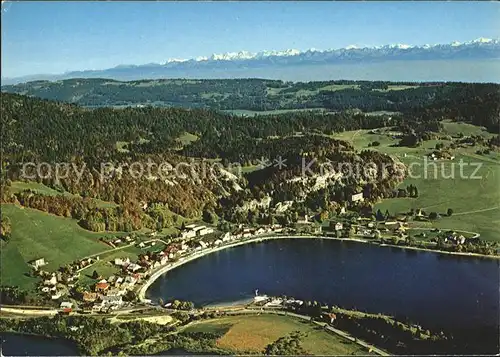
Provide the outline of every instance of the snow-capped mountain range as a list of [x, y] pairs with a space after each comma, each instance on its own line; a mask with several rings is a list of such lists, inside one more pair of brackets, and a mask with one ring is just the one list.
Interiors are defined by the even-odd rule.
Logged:
[[[2, 78], [2, 85], [18, 83], [35, 80], [56, 80], [72, 78], [107, 78], [119, 80], [130, 80], [164, 78], [237, 78], [246, 77], [275, 78], [289, 80], [289, 73], [302, 74], [306, 71], [304, 65], [331, 65], [335, 67], [345, 64], [356, 64], [360, 69], [361, 76], [352, 74], [352, 79], [361, 79], [374, 77], [362, 74], [367, 67], [392, 61], [397, 61], [401, 64], [407, 61], [419, 62], [425, 75], [427, 66], [436, 73], [442, 73], [441, 69], [436, 69], [436, 63], [442, 68], [447, 69], [449, 64], [454, 63], [458, 72], [464, 72], [464, 68], [457, 69], [467, 60], [473, 69], [476, 61], [500, 59], [500, 39], [479, 38], [468, 42], [454, 42], [447, 44], [432, 44], [419, 45], [397, 44], [369, 47], [365, 46], [351, 45], [344, 48], [320, 50], [312, 48], [307, 50], [299, 50], [295, 49], [263, 51], [255, 53], [244, 51], [232, 52], [189, 59], [168, 58], [162, 63], [152, 63], [140, 65], [119, 65], [112, 68], [100, 70], [87, 70], [70, 72], [58, 75], [37, 75], [14, 78]], [[282, 75], [276, 72], [296, 67], [301, 65], [301, 69], [294, 70]], [[463, 77], [453, 75], [450, 79], [460, 79]], [[299, 78], [310, 78], [306, 74]]]
[[466, 48], [479, 45], [499, 45], [500, 41], [498, 39], [478, 38], [478, 39], [462, 43], [455, 41], [448, 45], [444, 45], [436, 44], [432, 45], [426, 44], [421, 46], [417, 46], [405, 44], [393, 44], [382, 46], [375, 46], [371, 47], [365, 46], [350, 45], [344, 48], [336, 49], [319, 50], [313, 48], [303, 51], [295, 49], [289, 49], [282, 51], [268, 51], [266, 50], [255, 53], [245, 51], [222, 53], [224, 54], [213, 54], [208, 57], [199, 57], [192, 59], [179, 59], [175, 58], [167, 60], [165, 64], [174, 63], [182, 63], [192, 61], [198, 62], [217, 61], [259, 60], [272, 57], [291, 57], [312, 54], [331, 54], [331, 55], [357, 50], [366, 53], [372, 52], [387, 53], [388, 50], [429, 50], [433, 48], [438, 48], [442, 49], [447, 46], [455, 48]]

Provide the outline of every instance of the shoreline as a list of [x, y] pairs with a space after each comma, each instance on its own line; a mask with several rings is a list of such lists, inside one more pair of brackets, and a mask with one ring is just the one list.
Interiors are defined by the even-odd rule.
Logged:
[[347, 241], [360, 243], [377, 245], [380, 247], [386, 247], [428, 252], [439, 254], [443, 254], [490, 259], [500, 259], [500, 256], [496, 255], [484, 255], [476, 253], [456, 252], [451, 252], [426, 248], [406, 246], [401, 246], [390, 244], [376, 244], [368, 239], [358, 238], [340, 238], [323, 236], [307, 235], [272, 235], [268, 236], [264, 236], [256, 237], [246, 240], [232, 243], [213, 248], [181, 258], [175, 263], [161, 267], [150, 276], [137, 292], [137, 296], [140, 302], [145, 302], [146, 298], [146, 293], [149, 287], [160, 277], [164, 274], [187, 263], [215, 252], [242, 245], [252, 243], [258, 243], [264, 241], [278, 239], [323, 239], [339, 241]]

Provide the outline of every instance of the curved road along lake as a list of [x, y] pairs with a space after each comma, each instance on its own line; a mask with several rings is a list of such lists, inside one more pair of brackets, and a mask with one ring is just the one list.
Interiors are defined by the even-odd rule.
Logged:
[[376, 246], [362, 243], [315, 239], [279, 239], [231, 248], [207, 255], [166, 273], [153, 283], [145, 295], [155, 301], [161, 298], [165, 300], [174, 299], [189, 300], [198, 305], [204, 305], [250, 299], [258, 288], [261, 294], [291, 296], [304, 300], [312, 300], [373, 313], [383, 313], [421, 324], [425, 328], [441, 329], [446, 331], [459, 330], [472, 339], [479, 335], [490, 346], [487, 351], [498, 352], [499, 300], [499, 260], [456, 256], [436, 253]]

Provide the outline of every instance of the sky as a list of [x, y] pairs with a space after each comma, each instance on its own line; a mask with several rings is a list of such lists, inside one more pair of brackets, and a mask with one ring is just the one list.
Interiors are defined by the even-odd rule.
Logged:
[[495, 2], [426, 2], [422, 1], [404, 2], [315, 2], [311, 1], [293, 2], [138, 2], [2, 2], [1, 67], [2, 77], [15, 77], [34, 74], [53, 74], [76, 70], [110, 68], [122, 64], [164, 63], [171, 58], [192, 58], [227, 52], [295, 49], [304, 50], [311, 48], [324, 49], [345, 47], [349, 45], [370, 46], [400, 43], [416, 45], [470, 41], [479, 37], [500, 38], [500, 4]]

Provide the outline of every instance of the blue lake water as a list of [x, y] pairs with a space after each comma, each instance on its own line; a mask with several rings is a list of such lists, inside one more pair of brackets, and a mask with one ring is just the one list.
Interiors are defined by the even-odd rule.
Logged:
[[55, 339], [38, 336], [28, 335], [23, 335], [11, 333], [1, 333], [0, 337], [2, 340], [2, 354], [5, 356], [75, 356], [80, 355], [75, 344], [70, 341], [62, 339]]
[[193, 301], [197, 306], [250, 299], [257, 288], [261, 294], [291, 296], [305, 300], [311, 300], [374, 313], [383, 313], [421, 324], [425, 327], [445, 330], [482, 331], [492, 336], [492, 344], [498, 347], [499, 305], [499, 260], [455, 256], [428, 252], [376, 246], [362, 243], [315, 239], [284, 239], [251, 244], [220, 251], [188, 263], [163, 275], [148, 289], [147, 296], [153, 300], [174, 298]]

